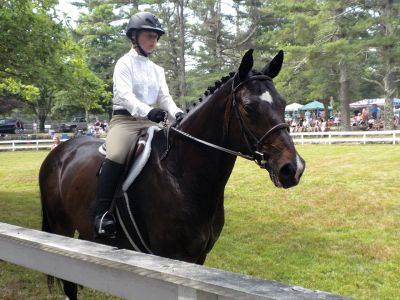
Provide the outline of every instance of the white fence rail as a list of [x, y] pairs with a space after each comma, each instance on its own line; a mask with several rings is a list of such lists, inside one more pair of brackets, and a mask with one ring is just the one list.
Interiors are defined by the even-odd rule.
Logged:
[[393, 130], [391, 131], [355, 131], [343, 132], [339, 131], [317, 132], [297, 132], [291, 133], [294, 143], [299, 144], [315, 143], [320, 144], [348, 143], [359, 143], [363, 144], [372, 143], [381, 143], [400, 144], [400, 130]]
[[304, 300], [321, 299], [331, 300], [350, 299], [324, 292], [286, 285], [274, 281], [264, 280], [187, 263], [121, 249], [56, 235], [3, 223], [0, 223], [0, 259], [49, 274], [70, 281], [127, 299], [154, 300], [213, 300], [246, 299]]
[[[374, 143], [379, 143], [400, 144], [400, 130], [393, 130], [391, 131], [357, 131], [343, 132], [339, 131], [317, 132], [297, 132], [291, 133], [294, 143], [299, 144], [323, 144], [346, 143], [357, 143], [361, 144]], [[53, 142], [50, 138], [45, 140], [18, 140], [0, 141], [0, 151], [32, 150], [50, 149]]]
[[0, 141], [0, 151], [8, 151], [27, 150], [37, 150], [50, 149], [54, 141], [50, 139], [45, 139], [41, 140], [14, 140]]

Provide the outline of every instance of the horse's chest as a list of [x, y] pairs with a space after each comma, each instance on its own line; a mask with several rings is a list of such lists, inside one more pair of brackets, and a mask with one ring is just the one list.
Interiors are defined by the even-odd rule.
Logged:
[[175, 211], [175, 218], [163, 221], [164, 226], [154, 226], [149, 233], [151, 242], [155, 247], [157, 252], [164, 256], [171, 257], [176, 259], [194, 262], [198, 262], [199, 257], [204, 257], [212, 248], [220, 234], [224, 223], [223, 210], [218, 209], [211, 215], [207, 215], [206, 213], [190, 212], [183, 210], [179, 210]]

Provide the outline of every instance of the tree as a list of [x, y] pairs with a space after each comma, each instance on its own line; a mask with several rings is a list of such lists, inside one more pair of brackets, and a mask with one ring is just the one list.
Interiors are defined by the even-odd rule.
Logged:
[[106, 83], [102, 80], [92, 71], [91, 71], [86, 63], [86, 57], [83, 50], [71, 40], [65, 48], [65, 49], [69, 49], [68, 59], [65, 65], [66, 70], [64, 80], [65, 84], [64, 89], [57, 92], [56, 97], [57, 105], [53, 108], [52, 113], [63, 110], [69, 107], [76, 107], [84, 110], [86, 119], [89, 120], [89, 112], [92, 110], [102, 110], [102, 104], [109, 103], [112, 95], [107, 89]]
[[340, 100], [340, 105], [342, 125], [345, 129], [349, 129], [350, 123], [350, 116], [349, 107], [350, 99], [358, 97], [361, 93], [361, 69], [363, 54], [363, 39], [368, 29], [368, 23], [365, 22], [366, 14], [360, 7], [358, 1], [334, 1], [330, 0], [320, 1], [313, 0], [301, 1], [290, 0], [284, 3], [277, 1], [273, 1], [265, 9], [275, 20], [279, 20], [272, 31], [268, 32], [262, 36], [261, 43], [273, 45], [279, 44], [285, 47], [289, 53], [287, 62], [289, 69], [283, 71], [283, 87], [289, 87], [288, 91], [284, 92], [289, 98], [304, 101], [309, 101], [313, 99], [317, 99], [323, 102], [327, 112], [327, 106], [332, 98]]
[[367, 76], [363, 77], [368, 82], [376, 84], [380, 89], [384, 96], [385, 100], [383, 115], [385, 129], [393, 129], [393, 100], [399, 88], [398, 84], [400, 81], [400, 28], [399, 24], [400, 14], [400, 3], [392, 0], [385, 0], [383, 1], [368, 1], [365, 6], [365, 10], [370, 11], [371, 26], [370, 29], [371, 34], [367, 46], [371, 57], [376, 63], [367, 65]]
[[[91, 82], [97, 82], [89, 72], [82, 72], [77, 83], [76, 78], [76, 73], [79, 68], [70, 68], [69, 65], [77, 53], [77, 47], [71, 47], [71, 37], [67, 32], [62, 23], [56, 20], [54, 7], [58, 1], [45, 0], [31, 1], [21, 0], [17, 1], [5, 1], [1, 11], [0, 26], [5, 29], [0, 32], [0, 45], [2, 50], [0, 56], [0, 92], [4, 95], [12, 96], [24, 101], [39, 120], [42, 132], [46, 118], [51, 112], [56, 100], [57, 93], [62, 90], [67, 90], [72, 94], [79, 87], [81, 91], [89, 92], [93, 88], [93, 84], [82, 85], [84, 77]], [[80, 103], [83, 107], [88, 103], [84, 102], [93, 100], [89, 98], [84, 98], [85, 100]], [[86, 70], [82, 64], [80, 70]]]

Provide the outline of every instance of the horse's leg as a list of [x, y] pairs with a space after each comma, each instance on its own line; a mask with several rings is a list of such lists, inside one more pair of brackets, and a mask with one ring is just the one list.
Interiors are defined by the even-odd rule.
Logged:
[[77, 300], [77, 284], [75, 283], [63, 280], [62, 279], [63, 285], [63, 289], [65, 294], [68, 298], [70, 300]]

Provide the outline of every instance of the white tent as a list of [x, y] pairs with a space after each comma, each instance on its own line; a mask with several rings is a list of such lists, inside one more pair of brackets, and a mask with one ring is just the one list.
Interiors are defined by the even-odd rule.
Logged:
[[[366, 99], [355, 102], [350, 104], [350, 107], [353, 108], [357, 108], [370, 107], [374, 104], [376, 104], [378, 106], [384, 106], [385, 104], [385, 99], [383, 98], [377, 98], [375, 99]], [[393, 104], [396, 105], [400, 105], [400, 99], [398, 98], [394, 98], [393, 100]]]
[[297, 103], [294, 103], [287, 105], [285, 109], [285, 112], [294, 112], [299, 110], [299, 108], [300, 108], [304, 105]]

